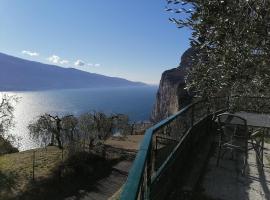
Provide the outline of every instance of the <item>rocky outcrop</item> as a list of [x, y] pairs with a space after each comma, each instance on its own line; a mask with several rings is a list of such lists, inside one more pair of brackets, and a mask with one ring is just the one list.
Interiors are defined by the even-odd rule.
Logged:
[[157, 122], [169, 116], [170, 115], [175, 113], [185, 105], [189, 103], [191, 99], [191, 96], [185, 88], [186, 86], [185, 77], [188, 71], [196, 61], [196, 51], [190, 48], [182, 56], [180, 65], [176, 68], [171, 69], [163, 72], [160, 83], [156, 98], [156, 102], [153, 110], [151, 116], [151, 122]]

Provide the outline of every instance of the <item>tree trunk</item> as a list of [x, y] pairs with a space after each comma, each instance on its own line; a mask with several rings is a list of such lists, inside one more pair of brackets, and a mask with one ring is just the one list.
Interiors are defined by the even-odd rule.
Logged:
[[63, 147], [62, 148], [62, 143], [60, 137], [59, 133], [58, 135], [57, 133], [56, 137], [58, 148], [62, 149]]
[[58, 146], [61, 150], [62, 148], [62, 143], [60, 137], [61, 128], [61, 124], [59, 123], [61, 123], [61, 119], [57, 118], [59, 119], [56, 119], [56, 127], [57, 125], [56, 129], [57, 128], [55, 136], [57, 141]]
[[49, 146], [53, 146], [54, 145], [54, 141], [55, 137], [53, 136], [55, 136], [53, 132], [51, 135], [51, 141], [49, 145]]

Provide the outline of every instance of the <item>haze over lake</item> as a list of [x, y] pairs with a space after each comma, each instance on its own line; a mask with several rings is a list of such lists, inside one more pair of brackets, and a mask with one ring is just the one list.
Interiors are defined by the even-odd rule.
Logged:
[[21, 143], [20, 150], [24, 150], [36, 147], [38, 146], [29, 138], [27, 126], [31, 121], [37, 119], [38, 116], [45, 113], [58, 114], [58, 115], [71, 114], [78, 115], [85, 112], [94, 110], [109, 113], [120, 113], [127, 114], [132, 121], [143, 121], [148, 120], [154, 103], [157, 87], [153, 86], [146, 86], [144, 87], [132, 87], [110, 88], [88, 89], [49, 90], [49, 91], [21, 92], [4, 92], [13, 95], [17, 95], [20, 99], [15, 108], [15, 126], [11, 131], [13, 134], [22, 138], [20, 142]]

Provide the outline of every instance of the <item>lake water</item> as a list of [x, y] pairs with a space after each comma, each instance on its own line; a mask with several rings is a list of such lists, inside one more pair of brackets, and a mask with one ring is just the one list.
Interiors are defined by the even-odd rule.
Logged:
[[27, 126], [30, 122], [36, 119], [40, 115], [46, 113], [61, 115], [70, 114], [78, 115], [88, 111], [101, 111], [107, 113], [120, 113], [127, 114], [132, 121], [143, 121], [148, 120], [154, 103], [157, 87], [148, 86], [146, 87], [133, 87], [113, 88], [91, 89], [81, 89], [59, 90], [42, 91], [32, 92], [4, 92], [12, 95], [16, 95], [21, 98], [16, 105], [14, 114], [15, 116], [15, 126], [11, 131], [11, 133], [21, 138], [20, 143], [20, 150], [24, 150], [36, 147], [37, 145], [29, 138]]

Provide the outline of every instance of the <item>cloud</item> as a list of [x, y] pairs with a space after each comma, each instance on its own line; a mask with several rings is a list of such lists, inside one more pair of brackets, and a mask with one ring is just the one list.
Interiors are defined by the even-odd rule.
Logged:
[[84, 66], [85, 64], [85, 62], [81, 60], [78, 60], [74, 62], [74, 65], [77, 66]]
[[94, 67], [100, 67], [100, 64], [98, 63], [94, 64], [92, 63], [88, 63], [87, 66]]
[[62, 60], [58, 63], [63, 64], [68, 64], [70, 62], [67, 60]]
[[24, 50], [20, 53], [25, 54], [31, 56], [39, 56], [39, 53], [26, 50]]
[[[53, 55], [49, 57], [46, 59], [55, 64], [59, 64], [63, 65], [71, 63], [70, 62], [69, 60], [63, 59], [60, 57], [56, 55]], [[73, 66], [80, 67], [86, 66], [93, 67], [98, 67], [101, 65], [98, 63], [94, 64], [92, 63], [88, 63], [80, 59], [77, 59], [73, 64], [75, 65]]]
[[56, 55], [53, 55], [49, 57], [48, 60], [53, 63], [56, 64], [60, 63], [61, 59], [60, 57]]
[[64, 65], [69, 63], [69, 61], [64, 59], [62, 59], [58, 56], [57, 55], [53, 55], [49, 57], [46, 59], [55, 64], [59, 64]]

